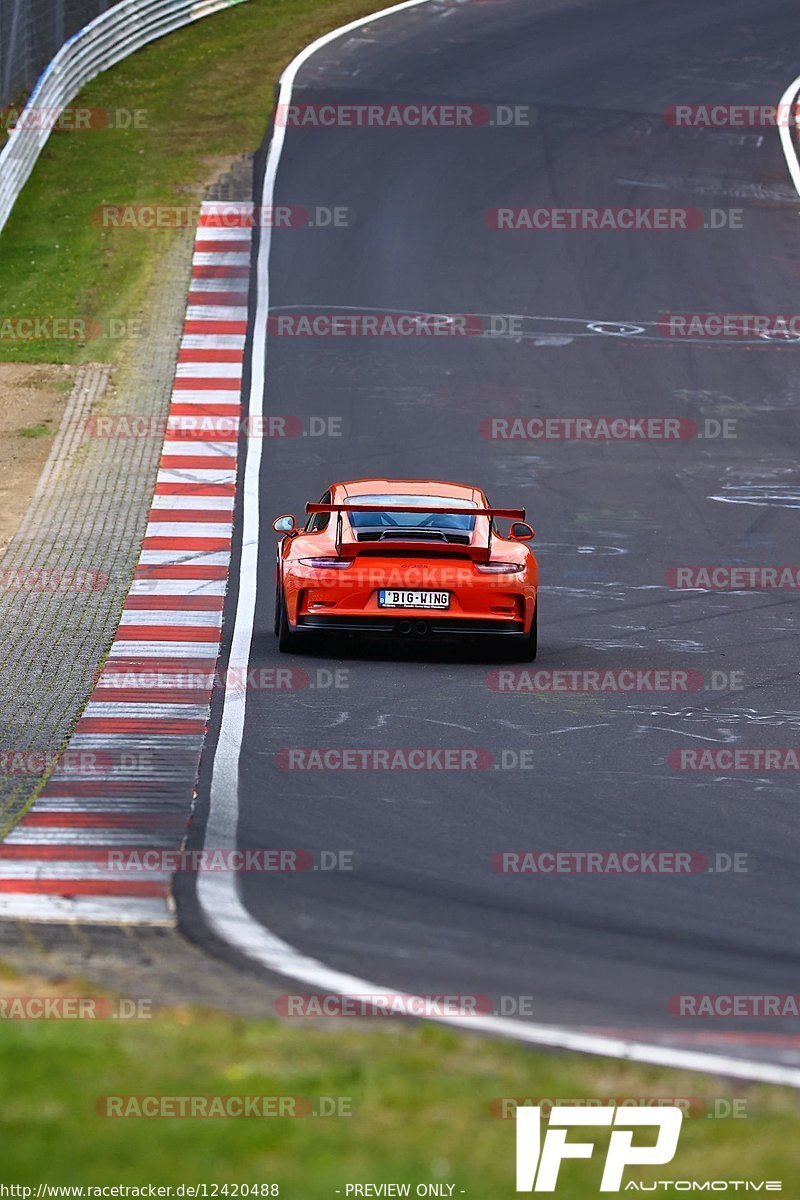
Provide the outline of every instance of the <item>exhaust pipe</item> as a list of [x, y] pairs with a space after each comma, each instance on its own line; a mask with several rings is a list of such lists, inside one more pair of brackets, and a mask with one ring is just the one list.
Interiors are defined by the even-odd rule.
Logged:
[[422, 636], [427, 636], [429, 629], [428, 623], [424, 621], [417, 621], [415, 627], [415, 631], [417, 635]]
[[412, 627], [411, 622], [407, 620], [402, 620], [397, 627], [397, 633], [403, 636], [409, 635], [412, 631]]

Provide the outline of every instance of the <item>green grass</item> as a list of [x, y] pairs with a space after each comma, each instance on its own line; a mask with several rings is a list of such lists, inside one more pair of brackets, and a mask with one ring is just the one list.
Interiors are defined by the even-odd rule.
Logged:
[[[799, 1106], [796, 1094], [767, 1088], [754, 1089], [608, 1061], [530, 1053], [510, 1044], [475, 1039], [435, 1027], [297, 1028], [182, 1010], [147, 1021], [5, 1022], [0, 1041], [0, 1117], [3, 1129], [3, 1181], [76, 1183], [278, 1182], [283, 1195], [311, 1200], [332, 1196], [349, 1181], [449, 1182], [478, 1200], [513, 1195], [514, 1123], [494, 1116], [498, 1097], [569, 1099], [620, 1096], [745, 1098], [746, 1119], [688, 1119], [684, 1123], [678, 1155], [670, 1167], [631, 1173], [630, 1178], [782, 1178], [789, 1195], [800, 1181], [795, 1146]], [[109, 1118], [97, 1113], [101, 1097], [131, 1096], [283, 1096], [334, 1099], [353, 1115], [263, 1119]], [[565, 1200], [597, 1194], [603, 1140], [599, 1138], [596, 1159], [564, 1166], [558, 1193]], [[61, 994], [79, 995], [75, 985]]]
[[51, 435], [53, 431], [49, 425], [44, 423], [41, 423], [21, 428], [17, 432], [19, 437], [27, 439], [36, 439], [45, 436]]
[[320, 33], [381, 7], [380, 0], [250, 0], [155, 42], [85, 87], [73, 106], [137, 112], [144, 128], [54, 131], [0, 239], [0, 317], [28, 316], [75, 317], [103, 323], [100, 335], [83, 341], [0, 341], [0, 360], [45, 362], [124, 361], [128, 339], [108, 333], [110, 322], [146, 320], [148, 295], [158, 284], [158, 268], [175, 232], [99, 228], [92, 215], [102, 204], [150, 204], [185, 205], [195, 203], [229, 160], [257, 148], [265, 134], [278, 73], [300, 48]]

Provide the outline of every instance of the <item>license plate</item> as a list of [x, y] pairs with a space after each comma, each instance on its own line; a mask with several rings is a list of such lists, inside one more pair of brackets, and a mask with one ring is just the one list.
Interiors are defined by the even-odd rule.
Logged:
[[449, 609], [450, 597], [449, 592], [427, 591], [415, 591], [387, 589], [379, 590], [378, 602], [380, 607], [395, 608], [440, 609]]

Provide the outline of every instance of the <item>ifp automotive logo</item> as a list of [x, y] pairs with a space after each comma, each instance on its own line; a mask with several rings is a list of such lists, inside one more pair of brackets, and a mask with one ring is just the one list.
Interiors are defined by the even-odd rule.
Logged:
[[[567, 1133], [570, 1127], [613, 1127], [599, 1189], [603, 1192], [620, 1192], [626, 1166], [651, 1166], [669, 1164], [676, 1154], [684, 1114], [680, 1107], [671, 1106], [650, 1110], [613, 1106], [590, 1108], [557, 1105], [551, 1108], [547, 1132], [542, 1139], [542, 1113], [540, 1107], [518, 1107], [516, 1114], [517, 1146], [516, 1192], [555, 1192], [562, 1161], [566, 1159], [590, 1159], [596, 1147], [589, 1141], [567, 1142]], [[658, 1129], [655, 1145], [633, 1145], [635, 1129], [650, 1126]]]

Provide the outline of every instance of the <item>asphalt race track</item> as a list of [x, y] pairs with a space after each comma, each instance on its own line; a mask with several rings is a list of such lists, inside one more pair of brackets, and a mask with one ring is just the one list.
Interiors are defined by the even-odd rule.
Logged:
[[[670, 570], [682, 565], [782, 565], [798, 563], [800, 343], [749, 336], [724, 340], [664, 336], [665, 313], [792, 313], [800, 284], [800, 210], [774, 128], [677, 128], [663, 114], [674, 104], [775, 104], [797, 71], [800, 15], [791, 0], [673, 0], [661, 6], [636, 0], [428, 2], [387, 17], [323, 47], [299, 70], [297, 103], [469, 103], [528, 107], [528, 125], [420, 129], [288, 128], [276, 182], [276, 204], [347, 209], [346, 227], [273, 230], [269, 278], [271, 314], [354, 312], [498, 315], [524, 318], [491, 337], [268, 337], [263, 411], [291, 417], [297, 436], [267, 438], [262, 446], [258, 596], [250, 667], [302, 669], [319, 686], [340, 670], [339, 685], [249, 691], [240, 761], [238, 846], [353, 849], [357, 871], [241, 875], [241, 898], [250, 917], [302, 952], [339, 970], [415, 993], [533, 998], [523, 1016], [578, 1029], [605, 1030], [791, 1064], [800, 1063], [800, 1045], [787, 1019], [680, 1020], [669, 1009], [675, 994], [792, 993], [799, 973], [797, 772], [678, 771], [669, 755], [682, 749], [783, 748], [797, 744], [796, 599], [793, 590], [708, 591], [670, 588]], [[499, 505], [524, 505], [535, 528], [542, 583], [538, 671], [649, 670], [702, 672], [704, 685], [693, 693], [502, 692], [489, 679], [506, 664], [466, 647], [443, 652], [418, 640], [397, 648], [330, 642], [311, 656], [280, 657], [273, 634], [275, 515], [302, 511], [333, 481], [367, 476], [441, 478], [476, 483]], [[496, 851], [671, 851], [746, 856], [747, 871], [703, 871], [689, 875], [505, 874], [491, 869]], [[729, 436], [611, 442], [491, 438], [491, 420], [514, 417], [679, 418], [712, 435], [726, 419]], [[280, 750], [311, 747], [349, 749], [442, 747], [491, 751], [494, 766], [480, 771], [286, 771]], [[700, 227], [685, 229], [500, 231], [490, 226], [492, 209], [523, 207], [702, 209]], [[217, 693], [192, 839], [201, 843], [222, 701]], [[184, 881], [177, 892], [186, 931], [222, 955]], [[710, 689], [711, 672], [739, 673], [737, 689]], [[238, 593], [235, 581], [224, 618], [228, 647]]]

